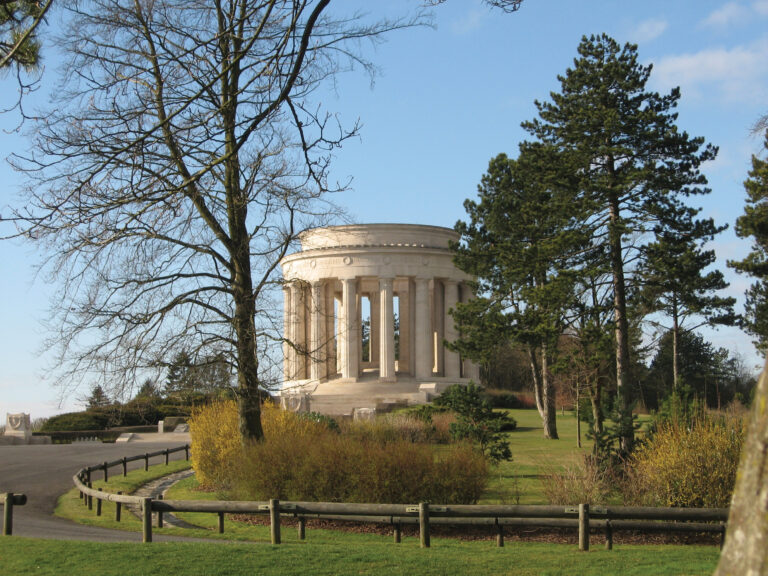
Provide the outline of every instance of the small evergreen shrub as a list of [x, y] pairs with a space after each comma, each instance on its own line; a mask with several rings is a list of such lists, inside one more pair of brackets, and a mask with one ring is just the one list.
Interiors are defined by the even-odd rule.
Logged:
[[488, 402], [483, 398], [480, 387], [471, 382], [467, 385], [453, 385], [448, 387], [443, 394], [434, 401], [434, 405], [448, 408], [456, 414], [457, 420], [450, 427], [452, 437], [457, 440], [470, 440], [478, 443], [482, 452], [494, 462], [512, 459], [508, 441], [503, 437], [502, 433], [516, 429], [516, 420], [505, 413], [493, 411]]

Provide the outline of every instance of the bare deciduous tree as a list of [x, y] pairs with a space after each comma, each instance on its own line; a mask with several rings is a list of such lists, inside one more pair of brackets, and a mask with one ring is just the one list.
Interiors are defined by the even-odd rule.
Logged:
[[30, 175], [26, 205], [13, 213], [20, 233], [41, 243], [49, 256], [44, 266], [62, 284], [51, 316], [63, 383], [94, 372], [104, 375], [103, 384], [128, 385], [143, 378], [136, 372], [156, 366], [184, 348], [194, 355], [224, 355], [235, 372], [242, 441], [262, 438], [259, 398], [271, 375], [265, 353], [279, 338], [270, 288], [277, 283], [275, 268], [303, 228], [323, 222], [334, 211], [325, 194], [344, 187], [326, 182], [331, 152], [357, 131], [357, 125], [347, 130], [312, 101], [313, 91], [340, 71], [365, 62], [359, 55], [359, 42], [426, 21], [420, 12], [408, 19], [369, 21], [362, 15], [343, 15], [329, 10], [330, 0], [79, 0], [67, 4], [68, 24], [60, 42], [70, 56], [54, 110], [37, 128], [35, 153], [14, 163]]

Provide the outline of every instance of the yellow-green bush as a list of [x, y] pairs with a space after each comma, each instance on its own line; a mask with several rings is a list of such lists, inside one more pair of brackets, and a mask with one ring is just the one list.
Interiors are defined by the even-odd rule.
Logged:
[[191, 442], [191, 461], [200, 485], [207, 488], [228, 488], [235, 471], [235, 466], [242, 456], [242, 450], [239, 439], [238, 415], [236, 402], [232, 400], [216, 400], [210, 404], [193, 410], [189, 423]]
[[630, 462], [633, 491], [640, 503], [680, 507], [725, 507], [729, 505], [734, 486], [744, 434], [744, 425], [742, 419], [706, 416], [695, 419], [689, 427], [673, 423], [662, 424], [647, 442], [637, 450]]
[[399, 434], [392, 431], [393, 422], [371, 423], [371, 431], [363, 432], [359, 427], [366, 424], [355, 424], [354, 432], [338, 433], [330, 430], [328, 426], [281, 410], [270, 404], [264, 404], [262, 415], [265, 439], [243, 450], [238, 440], [236, 403], [232, 401], [219, 401], [196, 411], [191, 418], [192, 461], [200, 483], [206, 487], [229, 490], [236, 498], [261, 500], [271, 498], [290, 500], [372, 502], [408, 502], [475, 503], [485, 489], [489, 468], [484, 457], [469, 445], [459, 444], [438, 447], [424, 442], [421, 429], [409, 422]]
[[[232, 487], [243, 457], [243, 452], [239, 437], [237, 406], [235, 400], [215, 400], [209, 404], [194, 410], [189, 423], [191, 439], [191, 459], [199, 484], [205, 488], [228, 489]], [[328, 427], [324, 424], [296, 417], [294, 414], [282, 411], [272, 403], [265, 403], [262, 407], [262, 426], [267, 437], [288, 438], [295, 439], [311, 436], [318, 432], [326, 431]]]

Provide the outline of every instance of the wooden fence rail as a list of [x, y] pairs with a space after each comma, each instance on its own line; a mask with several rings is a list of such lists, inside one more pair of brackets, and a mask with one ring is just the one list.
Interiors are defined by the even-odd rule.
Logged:
[[3, 521], [2, 536], [8, 536], [12, 535], [13, 527], [13, 512], [14, 506], [22, 506], [26, 504], [27, 500], [27, 496], [24, 494], [4, 493], [0, 503], [3, 507]]
[[267, 501], [212, 501], [152, 499], [94, 490], [91, 486], [91, 472], [101, 470], [107, 482], [109, 467], [122, 466], [125, 475], [127, 462], [144, 460], [146, 469], [150, 458], [164, 455], [167, 466], [170, 454], [183, 451], [189, 460], [189, 445], [127, 458], [83, 468], [72, 479], [90, 510], [93, 498], [116, 503], [115, 519], [120, 522], [121, 504], [133, 505], [142, 511], [143, 541], [152, 542], [152, 512], [158, 513], [158, 523], [161, 527], [163, 513], [196, 512], [218, 514], [218, 532], [224, 532], [224, 514], [269, 514], [272, 544], [281, 543], [281, 517], [293, 517], [299, 520], [299, 539], [305, 539], [306, 519], [319, 519], [384, 524], [392, 527], [395, 542], [401, 542], [401, 525], [419, 525], [421, 547], [430, 547], [430, 525], [463, 525], [496, 527], [496, 545], [504, 546], [504, 527], [570, 528], [579, 530], [579, 549], [589, 550], [591, 530], [599, 530], [605, 532], [606, 548], [612, 548], [614, 530], [620, 530], [719, 533], [724, 538], [728, 508], [669, 508], [574, 505], [480, 505], [382, 504], [281, 501], [274, 499]]

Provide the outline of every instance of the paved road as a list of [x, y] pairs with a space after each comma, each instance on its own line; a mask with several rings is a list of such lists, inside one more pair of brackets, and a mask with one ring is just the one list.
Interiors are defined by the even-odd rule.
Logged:
[[[81, 525], [52, 516], [58, 497], [73, 487], [72, 477], [80, 468], [102, 462], [183, 445], [189, 441], [186, 435], [167, 434], [161, 441], [157, 434], [151, 440], [121, 444], [81, 443], [65, 445], [15, 446], [0, 446], [0, 493], [12, 492], [27, 494], [27, 505], [14, 507], [13, 522], [13, 534], [20, 536], [59, 539], [105, 541], [141, 541], [141, 533], [110, 530]], [[143, 461], [129, 463], [129, 469], [143, 467]], [[184, 459], [184, 452], [171, 454], [171, 459]], [[149, 464], [162, 462], [162, 457], [157, 457]], [[159, 541], [164, 539], [177, 540], [157, 535], [155, 539]], [[109, 472], [120, 474], [120, 468], [114, 468]]]

